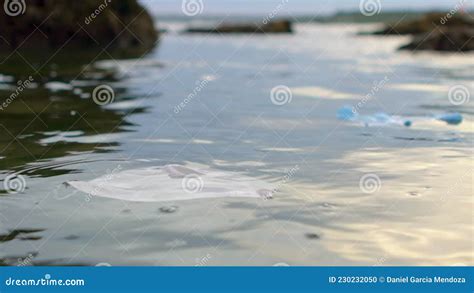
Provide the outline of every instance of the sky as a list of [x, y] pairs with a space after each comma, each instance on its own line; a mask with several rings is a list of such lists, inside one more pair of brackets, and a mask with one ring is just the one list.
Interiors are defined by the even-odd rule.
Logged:
[[182, 14], [181, 8], [183, 1], [197, 1], [202, 3], [202, 14], [254, 14], [258, 15], [262, 14], [266, 14], [272, 11], [280, 5], [282, 11], [293, 14], [308, 14], [319, 15], [330, 14], [340, 10], [349, 11], [355, 11], [359, 9], [360, 1], [371, 1], [380, 3], [381, 11], [394, 10], [437, 10], [435, 9], [449, 10], [462, 3], [471, 11], [474, 4], [474, 0], [331, 0], [231, 0], [139, 0], [156, 14]]

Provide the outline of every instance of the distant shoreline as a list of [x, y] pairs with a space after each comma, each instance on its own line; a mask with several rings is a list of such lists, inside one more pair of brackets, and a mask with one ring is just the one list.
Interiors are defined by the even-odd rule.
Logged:
[[[344, 11], [344, 10], [334, 13], [330, 13], [323, 15], [297, 14], [288, 15], [283, 13], [274, 18], [281, 19], [291, 18], [296, 23], [305, 23], [309, 22], [324, 23], [374, 23], [398, 21], [401, 17], [405, 20], [415, 19], [432, 12], [446, 13], [449, 11], [439, 9], [423, 10], [392, 10], [384, 12], [371, 16], [365, 16], [358, 10]], [[220, 20], [225, 17], [228, 21], [256, 20], [260, 20], [268, 15], [266, 14], [243, 14], [237, 13], [232, 15], [220, 14], [204, 14], [192, 17], [189, 17], [183, 14], [172, 13], [174, 14], [155, 13], [152, 11], [154, 17], [158, 19], [158, 21], [182, 21], [187, 22]], [[469, 11], [468, 13], [473, 13]]]

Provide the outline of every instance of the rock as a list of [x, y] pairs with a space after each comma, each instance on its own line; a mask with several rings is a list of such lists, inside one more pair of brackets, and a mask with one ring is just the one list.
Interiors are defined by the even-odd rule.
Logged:
[[472, 16], [457, 10], [446, 13], [429, 13], [418, 19], [406, 21], [402, 21], [397, 23], [388, 25], [383, 29], [374, 33], [377, 35], [415, 35], [409, 44], [400, 47], [400, 49], [417, 50], [452, 51], [456, 52], [461, 51], [467, 51], [474, 50], [474, 19]]
[[260, 33], [258, 34], [267, 33], [292, 33], [292, 23], [288, 20], [277, 20], [259, 24], [255, 23], [227, 24], [223, 24], [216, 27], [206, 28], [189, 28], [184, 32], [191, 33], [249, 33]]
[[388, 24], [381, 30], [373, 33], [377, 35], [420, 35], [429, 33], [438, 28], [443, 28], [447, 27], [451, 28], [466, 27], [474, 27], [474, 20], [467, 15], [461, 13], [453, 14], [448, 18], [449, 13], [429, 13], [418, 19], [398, 22], [394, 24]]
[[469, 28], [465, 27], [461, 28], [457, 27], [458, 28], [445, 28], [429, 33], [416, 36], [413, 39], [409, 44], [400, 47], [401, 50], [411, 50], [415, 51], [420, 50], [449, 51], [457, 52], [460, 51], [469, 51], [474, 50], [474, 28]]
[[27, 49], [41, 49], [45, 48], [56, 49], [67, 47], [105, 49], [115, 49], [152, 48], [159, 38], [154, 26], [152, 18], [136, 0], [125, 0], [119, 1], [101, 0], [66, 1], [60, 0], [30, 0], [26, 2], [21, 1], [13, 2], [23, 6], [21, 11], [18, 15], [14, 16], [5, 9], [0, 11], [0, 50]]

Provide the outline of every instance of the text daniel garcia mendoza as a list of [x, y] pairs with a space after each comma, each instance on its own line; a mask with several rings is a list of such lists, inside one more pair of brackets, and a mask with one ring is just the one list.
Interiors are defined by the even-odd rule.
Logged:
[[406, 276], [404, 277], [386, 277], [386, 283], [466, 283], [466, 279], [463, 277], [452, 277], [454, 276], [448, 277], [433, 277], [435, 278], [429, 277], [415, 277], [411, 276], [411, 277]]

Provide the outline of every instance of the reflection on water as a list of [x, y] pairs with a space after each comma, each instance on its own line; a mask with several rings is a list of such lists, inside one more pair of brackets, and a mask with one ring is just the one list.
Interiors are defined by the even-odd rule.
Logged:
[[[9, 78], [4, 78], [0, 92], [5, 102], [2, 109], [0, 119], [0, 148], [2, 152], [2, 166], [7, 170], [19, 171], [28, 164], [66, 156], [75, 153], [84, 153], [92, 151], [101, 152], [111, 151], [119, 145], [116, 139], [107, 139], [107, 136], [125, 131], [133, 125], [124, 119], [127, 113], [107, 109], [91, 101], [91, 94], [96, 85], [115, 82], [119, 80], [114, 72], [96, 68], [88, 64], [95, 57], [101, 59], [91, 52], [87, 54], [77, 55], [73, 58], [58, 54], [54, 59], [44, 63], [44, 56], [33, 55], [4, 57], [6, 61], [1, 67], [2, 73]], [[53, 170], [45, 168], [36, 170], [30, 175], [45, 176], [53, 176], [67, 173], [68, 170]], [[26, 75], [31, 76], [32, 83], [28, 84], [19, 94], [12, 98], [11, 94], [15, 92], [17, 85], [24, 79]], [[117, 94], [126, 95], [126, 89], [116, 88]], [[34, 64], [46, 64], [38, 68], [32, 67], [30, 61]], [[138, 113], [145, 109], [138, 107], [134, 111]], [[99, 140], [89, 139], [100, 136]], [[31, 58], [28, 61], [21, 58]]]
[[33, 236], [29, 234], [31, 234], [44, 231], [44, 229], [17, 229], [10, 231], [8, 234], [0, 235], [0, 242], [5, 242], [10, 241], [15, 239], [24, 240], [38, 240], [42, 238], [39, 236]]
[[[394, 50], [405, 40], [394, 38], [384, 41], [367, 36], [356, 36], [359, 26], [309, 24], [296, 26], [296, 34], [270, 37], [225, 36], [166, 35], [159, 48], [142, 58], [140, 54], [110, 60], [111, 56], [96, 58], [79, 54], [48, 61], [35, 61], [35, 56], [16, 56], [0, 66], [0, 96], [5, 100], [18, 86], [18, 82], [32, 76], [33, 81], [0, 112], [1, 205], [0, 255], [3, 265], [93, 265], [101, 263], [155, 265], [202, 265], [205, 258], [205, 265], [272, 265], [278, 263], [293, 265], [449, 265], [457, 263], [472, 264], [472, 163], [473, 115], [472, 100], [457, 106], [450, 103], [446, 92], [452, 85], [463, 84], [472, 79], [473, 58], [401, 53]], [[212, 194], [262, 188], [272, 190], [273, 199], [218, 197], [179, 201], [182, 170], [176, 167], [167, 175], [161, 173], [140, 185], [140, 172], [170, 166], [188, 166], [190, 161], [215, 175], [208, 183]], [[422, 121], [410, 127], [366, 127], [338, 121], [336, 111], [344, 105], [355, 105], [362, 100], [361, 115], [381, 112], [403, 117], [430, 117], [447, 112], [463, 113], [461, 125], [450, 125], [437, 121]], [[100, 85], [110, 86], [115, 94], [113, 103], [105, 105], [96, 104], [90, 95]], [[272, 88], [283, 85], [295, 91], [281, 106], [273, 103], [270, 95]], [[115, 180], [108, 196], [98, 196], [119, 166], [121, 174], [133, 174], [135, 179], [131, 183], [126, 176]], [[7, 190], [6, 179], [13, 173], [22, 176], [25, 186], [16, 193]], [[99, 182], [95, 189], [81, 192], [65, 183], [72, 181], [87, 183]], [[143, 197], [154, 197], [151, 202], [132, 202], [126, 197], [138, 190]], [[386, 81], [370, 99], [363, 100], [382, 79]], [[205, 191], [206, 175], [192, 173], [202, 177]]]

